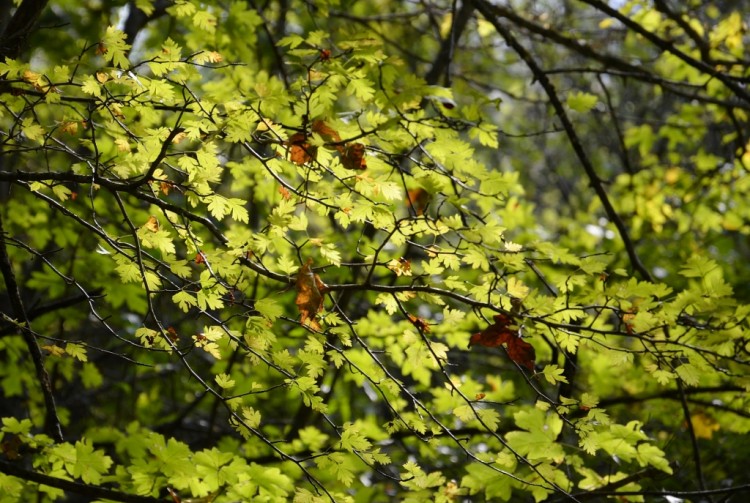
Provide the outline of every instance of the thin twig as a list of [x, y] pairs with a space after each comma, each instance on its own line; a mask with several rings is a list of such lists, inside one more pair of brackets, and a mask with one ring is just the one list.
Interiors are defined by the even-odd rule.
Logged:
[[25, 342], [34, 364], [46, 407], [45, 422], [45, 427], [48, 433], [58, 442], [64, 441], [60, 421], [58, 417], [50, 379], [44, 365], [42, 352], [34, 333], [31, 327], [10, 260], [7, 251], [6, 235], [3, 226], [2, 216], [0, 213], [0, 270], [3, 276], [8, 296], [10, 301], [12, 314], [18, 323], [17, 327]]
[[64, 479], [25, 469], [12, 463], [6, 461], [0, 460], [0, 472], [23, 480], [34, 482], [84, 496], [90, 498], [89, 500], [99, 500], [103, 499], [125, 503], [162, 503], [167, 500], [148, 496], [134, 495], [116, 491], [96, 485], [92, 485]]
[[699, 487], [702, 491], [706, 491], [706, 485], [703, 473], [699, 446], [698, 445], [692, 419], [687, 401], [686, 395], [682, 381], [678, 379], [677, 381], [677, 385], [679, 392], [680, 401], [687, 426], [687, 430], [690, 437], [695, 469]]
[[473, 0], [476, 7], [526, 64], [537, 81], [542, 85], [569, 139], [570, 143], [580, 162], [609, 219], [613, 222], [619, 233], [633, 268], [647, 281], [654, 282], [651, 275], [639, 258], [624, 222], [614, 208], [590, 160], [583, 147], [579, 137], [567, 114], [563, 105], [558, 96], [554, 86], [546, 74], [539, 66], [530, 53], [497, 18], [488, 4], [483, 0]]

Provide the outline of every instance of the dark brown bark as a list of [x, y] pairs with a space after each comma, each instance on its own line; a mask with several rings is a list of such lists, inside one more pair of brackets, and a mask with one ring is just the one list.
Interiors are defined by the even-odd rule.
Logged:
[[4, 61], [7, 58], [15, 59], [25, 50], [29, 37], [34, 30], [40, 17], [49, 0], [24, 0], [15, 12], [10, 20], [7, 24], [0, 38], [0, 60]]

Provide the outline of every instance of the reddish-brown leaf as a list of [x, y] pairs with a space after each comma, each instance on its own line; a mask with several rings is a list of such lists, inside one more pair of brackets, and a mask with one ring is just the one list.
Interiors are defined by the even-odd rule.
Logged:
[[529, 343], [526, 342], [519, 337], [515, 337], [506, 345], [506, 349], [510, 358], [515, 362], [526, 367], [531, 371], [534, 372], [535, 352], [534, 347]]
[[410, 322], [419, 330], [425, 333], [429, 333], [431, 330], [429, 324], [422, 318], [413, 315], [407, 312], [407, 316]]
[[489, 347], [498, 347], [504, 344], [509, 357], [515, 362], [524, 366], [533, 372], [534, 369], [535, 351], [532, 345], [521, 338], [518, 333], [518, 328], [513, 324], [513, 320], [507, 315], [503, 314], [499, 314], [494, 316], [495, 323], [491, 325], [481, 332], [476, 333], [472, 335], [469, 342], [469, 346], [478, 345]]
[[412, 209], [416, 214], [418, 216], [422, 215], [431, 197], [429, 193], [424, 189], [420, 187], [415, 188], [407, 191], [407, 203], [410, 209]]
[[297, 295], [295, 301], [301, 316], [300, 320], [303, 325], [308, 325], [315, 330], [320, 330], [320, 325], [317, 319], [317, 314], [322, 310], [324, 297], [323, 296], [327, 290], [327, 285], [324, 284], [318, 275], [313, 273], [311, 269], [312, 259], [308, 258], [307, 262], [299, 271], [296, 284]]
[[2, 442], [0, 442], [0, 450], [5, 456], [9, 460], [13, 461], [20, 458], [21, 456], [19, 452], [23, 446], [23, 442], [21, 438], [18, 434], [10, 434], [6, 433]]
[[341, 142], [341, 138], [339, 134], [336, 130], [332, 128], [325, 122], [321, 120], [314, 120], [311, 127], [312, 132], [317, 133], [327, 143], [336, 143]]
[[289, 147], [289, 159], [297, 165], [302, 165], [316, 158], [317, 154], [317, 147], [313, 146], [306, 142], [307, 136], [303, 133], [296, 133], [290, 137], [287, 143]]
[[629, 335], [633, 335], [634, 331], [633, 326], [633, 321], [635, 318], [635, 314], [631, 313], [627, 313], [622, 316], [622, 319], [625, 325], [626, 331]]
[[196, 265], [205, 264], [206, 262], [206, 258], [203, 252], [199, 250], [196, 255], [195, 260], [194, 259]]
[[364, 156], [365, 152], [365, 146], [360, 143], [347, 143], [340, 151], [342, 164], [345, 168], [355, 170], [363, 170], [367, 168], [366, 160]]
[[174, 343], [175, 343], [179, 340], [179, 336], [175, 328], [171, 326], [170, 325], [167, 329], [167, 337]]
[[504, 314], [499, 314], [494, 316], [495, 323], [481, 332], [473, 334], [470, 339], [469, 346], [480, 345], [487, 347], [497, 347], [508, 342], [512, 337], [518, 337], [517, 329], [508, 328], [512, 325], [512, 319], [508, 316]]
[[282, 185], [281, 187], [280, 185], [278, 190], [284, 200], [289, 200], [291, 197], [291, 193], [287, 188]]

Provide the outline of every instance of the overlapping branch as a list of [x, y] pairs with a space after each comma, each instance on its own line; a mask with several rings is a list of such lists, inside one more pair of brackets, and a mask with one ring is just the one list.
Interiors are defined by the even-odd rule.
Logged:
[[95, 499], [103, 499], [125, 503], [164, 503], [166, 499], [129, 494], [104, 487], [100, 485], [91, 484], [87, 484], [44, 474], [37, 471], [29, 470], [8, 461], [0, 460], [0, 472], [24, 480], [56, 488], [94, 500]]
[[497, 31], [526, 64], [530, 70], [535, 80], [539, 82], [545, 91], [557, 117], [560, 121], [572, 147], [592, 187], [597, 195], [609, 220], [613, 222], [618, 231], [633, 268], [646, 280], [653, 281], [650, 272], [643, 264], [636, 250], [635, 245], [630, 236], [627, 226], [610, 201], [609, 197], [568, 115], [550, 79], [536, 61], [532, 55], [499, 20], [494, 12], [493, 6], [483, 0], [473, 0], [477, 9], [494, 26]]

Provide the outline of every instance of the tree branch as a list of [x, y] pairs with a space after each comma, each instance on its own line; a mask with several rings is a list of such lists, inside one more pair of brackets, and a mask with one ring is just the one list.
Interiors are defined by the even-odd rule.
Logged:
[[665, 14], [679, 26], [681, 27], [688, 37], [690, 37], [698, 48], [701, 54], [701, 58], [706, 61], [710, 59], [710, 48], [705, 39], [693, 29], [693, 27], [684, 19], [682, 15], [671, 10], [668, 4], [665, 0], [654, 0], [654, 4], [655, 8]]
[[[32, 307], [27, 313], [27, 317], [30, 321], [45, 314], [70, 307], [84, 301], [89, 301], [93, 297], [101, 294], [102, 290], [98, 289], [87, 295], [80, 295], [59, 299], [37, 307]], [[15, 325], [5, 324], [0, 326], [0, 337], [9, 333], [15, 332]]]
[[130, 11], [124, 25], [124, 31], [126, 35], [126, 40], [128, 44], [132, 46], [138, 34], [149, 22], [166, 14], [166, 8], [174, 3], [169, 0], [156, 0], [153, 4], [153, 12], [149, 15], [137, 7], [135, 1], [130, 1], [129, 4]]
[[572, 496], [579, 498], [588, 499], [595, 496], [599, 497], [616, 496], [651, 496], [664, 497], [668, 496], [690, 498], [696, 498], [702, 496], [706, 496], [722, 494], [737, 494], [746, 492], [750, 492], [750, 484], [743, 484], [724, 488], [695, 491], [651, 491], [647, 490], [631, 491], [601, 491], [597, 490], [586, 493], [574, 493]]
[[484, 0], [473, 0], [476, 7], [493, 26], [511, 48], [517, 53], [530, 69], [534, 77], [543, 87], [555, 112], [558, 117], [581, 164], [609, 219], [613, 222], [619, 233], [632, 266], [646, 281], [653, 282], [652, 277], [639, 258], [624, 222], [614, 208], [588, 156], [585, 151], [577, 134], [552, 83], [536, 62], [534, 58], [499, 21], [493, 12], [492, 6]]
[[675, 45], [657, 36], [653, 31], [649, 31], [641, 25], [629, 18], [607, 4], [599, 0], [580, 0], [583, 2], [606, 14], [611, 17], [615, 18], [628, 28], [637, 33], [663, 51], [668, 52], [677, 57], [687, 64], [708, 75], [720, 81], [738, 97], [745, 101], [750, 102], [750, 95], [738, 82], [745, 79], [735, 79], [711, 65], [698, 60], [677, 48]]
[[439, 51], [430, 70], [425, 77], [425, 81], [429, 84], [434, 85], [438, 84], [440, 76], [444, 75], [444, 85], [448, 87], [451, 83], [451, 79], [450, 66], [453, 58], [455, 45], [463, 32], [474, 9], [470, 0], [463, 0], [460, 8], [457, 13], [453, 12], [454, 16], [450, 32], [447, 37], [443, 40]]
[[679, 394], [680, 401], [687, 426], [687, 429], [691, 442], [692, 451], [698, 485], [701, 490], [706, 491], [706, 485], [703, 473], [700, 451], [695, 433], [692, 419], [687, 401], [685, 390], [682, 383], [678, 378], [677, 383], [677, 387]]
[[105, 499], [125, 503], [162, 503], [168, 500], [145, 496], [133, 495], [98, 486], [67, 480], [26, 469], [6, 461], [0, 460], [0, 472], [21, 479], [53, 487], [88, 497], [92, 500], [97, 499]]
[[30, 324], [10, 260], [7, 251], [6, 233], [3, 227], [2, 217], [0, 213], [0, 271], [3, 276], [10, 302], [12, 315], [18, 323], [17, 327], [25, 342], [34, 365], [44, 399], [46, 409], [45, 420], [45, 428], [52, 438], [59, 442], [63, 441], [61, 425], [58, 417], [50, 379], [44, 365], [41, 349], [31, 328]]
[[20, 53], [24, 50], [26, 43], [48, 1], [49, 0], [24, 0], [18, 8], [8, 23], [5, 31], [0, 38], [0, 61], [4, 61], [7, 58], [17, 58]]
[[600, 498], [602, 494], [620, 494], [616, 490], [629, 484], [635, 482], [645, 479], [652, 478], [657, 475], [664, 473], [657, 469], [652, 467], [649, 467], [622, 479], [610, 483], [600, 488], [587, 493], [581, 493], [574, 495], [581, 501], [583, 501], [591, 499]]
[[[602, 70], [582, 69], [577, 71], [584, 71], [599, 72], [658, 85], [673, 94], [690, 99], [694, 99], [723, 106], [728, 108], [733, 107], [744, 109], [750, 108], [747, 103], [738, 102], [734, 103], [711, 96], [690, 94], [680, 89], [680, 87], [698, 89], [703, 86], [672, 80], [648, 71], [643, 66], [637, 66], [610, 54], [595, 51], [590, 45], [545, 26], [533, 22], [507, 8], [500, 5], [491, 5], [490, 8], [494, 15], [506, 19], [511, 22], [513, 26], [522, 28], [533, 34], [539, 35], [545, 42], [558, 44], [585, 58], [592, 60], [602, 65]], [[546, 74], [558, 73], [563, 70], [549, 70]]]

